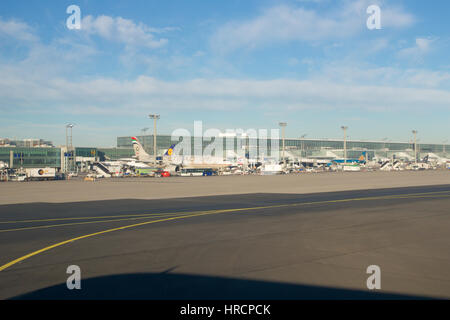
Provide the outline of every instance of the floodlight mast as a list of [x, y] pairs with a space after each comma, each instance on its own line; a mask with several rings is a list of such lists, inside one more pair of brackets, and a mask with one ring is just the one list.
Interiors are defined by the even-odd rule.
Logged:
[[416, 164], [417, 162], [417, 139], [416, 139], [418, 131], [416, 130], [412, 130], [412, 132], [414, 135], [414, 158]]
[[282, 154], [283, 166], [286, 167], [285, 150], [285, 127], [287, 126], [287, 122], [280, 122], [279, 125], [282, 129]]
[[149, 117], [150, 118], [154, 120], [154, 127], [153, 142], [153, 146], [154, 162], [155, 166], [156, 164], [156, 158], [157, 156], [156, 151], [157, 153], [156, 143], [157, 129], [156, 124], [158, 119], [160, 119], [160, 115], [156, 114], [150, 114]]
[[73, 156], [72, 154], [72, 157], [70, 156], [73, 148], [72, 143], [72, 130], [74, 126], [74, 124], [72, 123], [70, 123], [65, 126], [66, 132], [66, 146], [65, 161], [65, 165], [64, 172], [66, 173], [70, 170], [69, 166], [71, 166], [71, 164]]
[[344, 165], [346, 164], [347, 160], [347, 147], [346, 142], [347, 136], [346, 132], [348, 128], [348, 126], [341, 126], [341, 128], [344, 132], [344, 138], [343, 143], [344, 141], [343, 145], [344, 149]]

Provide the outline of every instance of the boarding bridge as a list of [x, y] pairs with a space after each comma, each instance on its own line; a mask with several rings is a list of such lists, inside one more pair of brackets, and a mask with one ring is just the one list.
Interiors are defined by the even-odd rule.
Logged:
[[414, 156], [409, 154], [405, 152], [398, 152], [394, 153], [394, 155], [396, 159], [401, 159], [407, 161], [414, 161]]

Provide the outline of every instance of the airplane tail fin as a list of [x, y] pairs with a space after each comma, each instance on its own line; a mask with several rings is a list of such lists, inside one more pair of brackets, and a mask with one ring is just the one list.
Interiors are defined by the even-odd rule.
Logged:
[[165, 153], [164, 156], [172, 156], [174, 148], [176, 144], [172, 144], [169, 148]]
[[132, 143], [136, 158], [139, 160], [145, 160], [146, 158], [150, 158], [150, 156], [144, 149], [139, 141], [136, 137], [132, 137]]
[[362, 153], [358, 160], [359, 160], [360, 163], [366, 162], [367, 160], [367, 152], [366, 151], [362, 152]]

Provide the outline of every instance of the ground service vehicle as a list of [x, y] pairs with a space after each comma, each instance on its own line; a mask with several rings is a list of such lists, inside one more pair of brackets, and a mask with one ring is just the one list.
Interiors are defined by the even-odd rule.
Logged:
[[47, 167], [45, 168], [29, 168], [25, 169], [27, 180], [55, 180], [56, 176], [56, 169], [54, 168]]

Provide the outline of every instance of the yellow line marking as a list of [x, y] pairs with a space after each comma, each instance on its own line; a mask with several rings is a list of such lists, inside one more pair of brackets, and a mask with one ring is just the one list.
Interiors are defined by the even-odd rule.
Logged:
[[[246, 211], [270, 208], [277, 208], [291, 206], [295, 206], [311, 204], [332, 203], [369, 200], [385, 199], [414, 198], [427, 197], [426, 195], [422, 196], [413, 194], [404, 194], [406, 195], [372, 197], [348, 199], [333, 200], [313, 202], [278, 205], [270, 206], [252, 207], [246, 208], [228, 209], [207, 211], [193, 214], [149, 221], [111, 229], [89, 234], [71, 239], [51, 245], [42, 249], [38, 250], [16, 259], [0, 267], [0, 272], [16, 264], [39, 254], [75, 241], [96, 236], [99, 235], [112, 232], [131, 228], [155, 223], [188, 218], [199, 216], [215, 214], [229, 212]], [[432, 195], [427, 196], [432, 198]]]
[[162, 213], [140, 214], [117, 215], [105, 216], [83, 217], [77, 217], [55, 218], [44, 219], [26, 220], [22, 220], [4, 221], [0, 221], [0, 224], [11, 224], [24, 223], [47, 222], [57, 221], [78, 220], [102, 219], [112, 218], [135, 217], [144, 217], [142, 216], [150, 217], [154, 216], [157, 217], [173, 215], [177, 215], [183, 212], [178, 212], [180, 213]]
[[[146, 214], [140, 215], [122, 215], [122, 217], [127, 217], [129, 218], [92, 221], [68, 223], [49, 225], [38, 226], [7, 229], [0, 229], [0, 233], [40, 229], [45, 229], [77, 225], [100, 223], [104, 223], [120, 221], [146, 219], [151, 217], [156, 218], [160, 217], [177, 216], [190, 215], [200, 213], [219, 213], [265, 209], [295, 206], [317, 204], [323, 204], [339, 202], [360, 201], [374, 199], [388, 199], [409, 198], [446, 197], [450, 195], [421, 195], [412, 194], [410, 195], [400, 195], [376, 197], [346, 199], [323, 201], [296, 203], [270, 206], [250, 207], [230, 209], [222, 209], [203, 211], [186, 212], [186, 213], [181, 212], [176, 215], [176, 213], [171, 213], [167, 215]], [[40, 222], [42, 221], [38, 220], [36, 221]]]
[[[103, 219], [111, 218], [140, 217], [163, 217], [173, 215], [186, 214], [190, 214], [200, 212], [206, 212], [204, 211], [195, 211], [193, 212], [176, 212], [160, 213], [138, 214], [116, 215], [105, 216], [83, 217], [77, 217], [55, 218], [44, 219], [26, 220], [2, 221], [0, 221], [0, 224], [29, 223], [58, 221], [77, 220]], [[398, 195], [388, 196], [380, 196], [384, 199], [387, 197], [410, 196], [422, 195], [435, 194], [446, 193], [450, 193], [450, 191], [436, 191], [438, 192], [433, 192], [419, 193]], [[368, 197], [366, 198], [359, 198], [362, 199], [375, 199], [378, 197]], [[310, 202], [306, 203], [297, 203], [300, 204], [304, 204], [319, 203], [321, 202]], [[358, 199], [349, 199], [352, 200], [360, 200]], [[214, 209], [209, 211], [215, 211]], [[346, 200], [345, 198], [341, 200]], [[292, 205], [297, 205], [296, 203]]]
[[[28, 227], [9, 229], [0, 229], [0, 233], [15, 231], [33, 230], [36, 229], [43, 229], [59, 227], [68, 226], [78, 225], [89, 224], [101, 223], [114, 222], [120, 221], [135, 220], [147, 219], [151, 217], [146, 216], [144, 217], [134, 217], [119, 219], [102, 220], [98, 221], [77, 222], [75, 223], [67, 223], [50, 225], [36, 226], [32, 227]], [[165, 216], [157, 216], [154, 218], [160, 218]], [[183, 216], [181, 213], [179, 216]]]
[[208, 214], [209, 213], [200, 214], [180, 217], [173, 217], [164, 219], [154, 220], [126, 226], [110, 229], [90, 234], [71, 239], [61, 242], [52, 245], [39, 250], [33, 252], [10, 262], [0, 267], [0, 272], [11, 266], [27, 259], [31, 257], [60, 246], [64, 245], [68, 243], [98, 235], [120, 230], [122, 230], [134, 227], [160, 222], [191, 217]]

